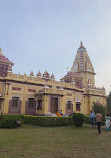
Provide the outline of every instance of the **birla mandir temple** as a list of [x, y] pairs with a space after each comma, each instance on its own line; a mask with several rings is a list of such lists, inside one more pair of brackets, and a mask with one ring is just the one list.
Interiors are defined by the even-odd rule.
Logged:
[[30, 76], [18, 74], [14, 74], [12, 70], [13, 62], [9, 61], [2, 52], [0, 47], [0, 113], [7, 114], [19, 114], [36, 115], [40, 115], [55, 114], [57, 111], [62, 109], [63, 114], [69, 115], [74, 112], [79, 112], [85, 114], [89, 114], [94, 102], [99, 103], [104, 106], [106, 105], [106, 95], [105, 88], [99, 88], [95, 87], [95, 74], [94, 69], [86, 49], [81, 42], [74, 60], [71, 70], [67, 72], [67, 73], [64, 77], [59, 80], [61, 81], [56, 81], [54, 74], [50, 75], [46, 70], [42, 75], [40, 71], [34, 76], [33, 72], [30, 73]]

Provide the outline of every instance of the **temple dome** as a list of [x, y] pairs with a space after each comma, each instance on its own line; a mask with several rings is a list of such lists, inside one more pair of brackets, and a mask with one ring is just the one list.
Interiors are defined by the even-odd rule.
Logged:
[[54, 80], [55, 80], [55, 77], [53, 73], [52, 72], [51, 79]]
[[37, 74], [37, 77], [41, 77], [41, 73], [40, 70]]
[[82, 78], [79, 74], [74, 72], [75, 71], [71, 71], [67, 72], [67, 76], [66, 74], [67, 78], [69, 76], [73, 76], [78, 78]]
[[48, 70], [46, 70], [43, 75], [42, 78], [45, 79], [50, 79], [50, 76], [48, 72], [46, 71]]
[[31, 70], [30, 76], [34, 76], [33, 70], [32, 72]]

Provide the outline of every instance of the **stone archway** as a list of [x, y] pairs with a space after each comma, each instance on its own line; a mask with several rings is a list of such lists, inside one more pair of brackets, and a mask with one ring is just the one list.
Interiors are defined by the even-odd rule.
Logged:
[[73, 113], [73, 105], [71, 101], [69, 101], [71, 100], [67, 101], [66, 106], [66, 115], [72, 115]]
[[21, 101], [19, 97], [14, 96], [14, 98], [13, 96], [11, 100], [9, 100], [9, 106], [8, 113], [15, 114], [20, 114], [21, 112]]
[[58, 111], [56, 110], [60, 110], [60, 96], [52, 95], [50, 95], [49, 98], [49, 111], [50, 113], [54, 113], [54, 114]]
[[50, 112], [52, 113], [56, 113], [58, 109], [58, 98], [52, 97], [51, 96], [51, 101]]
[[34, 115], [36, 114], [36, 102], [34, 98], [28, 98], [28, 100], [26, 102], [25, 110], [25, 114]]

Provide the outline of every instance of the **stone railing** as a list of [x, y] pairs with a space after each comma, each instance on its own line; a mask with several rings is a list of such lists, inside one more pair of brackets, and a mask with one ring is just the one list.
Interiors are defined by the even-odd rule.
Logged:
[[89, 93], [99, 94], [106, 95], [106, 92], [104, 87], [101, 88], [97, 87], [88, 86], [87, 90], [89, 90]]
[[55, 87], [61, 87], [58, 89], [63, 89], [64, 87], [67, 88], [82, 89], [79, 87], [75, 86], [75, 83], [69, 83], [62, 81], [48, 80], [46, 80], [40, 77], [28, 76], [25, 74], [24, 75], [18, 74], [8, 73], [6, 78], [13, 80], [16, 80], [26, 82], [36, 83], [46, 85], [44, 84], [49, 84], [47, 85], [51, 86], [55, 85]]

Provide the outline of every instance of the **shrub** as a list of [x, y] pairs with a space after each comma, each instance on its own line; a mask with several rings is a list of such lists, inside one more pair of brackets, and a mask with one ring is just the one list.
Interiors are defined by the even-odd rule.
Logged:
[[84, 115], [81, 113], [75, 113], [73, 116], [73, 120], [76, 127], [81, 127], [83, 125], [84, 119]]
[[0, 125], [3, 120], [4, 118], [4, 115], [0, 115]]
[[66, 126], [73, 125], [73, 121], [72, 117], [54, 117], [40, 116], [36, 116], [24, 115], [22, 116], [24, 124], [29, 124], [43, 126]]
[[[0, 127], [5, 128], [14, 128], [18, 127], [17, 121], [20, 121], [22, 124], [22, 120], [20, 116], [14, 115], [4, 115], [2, 120], [1, 123]], [[20, 124], [19, 125], [20, 127]]]
[[89, 115], [84, 115], [84, 122], [87, 124], [91, 124], [91, 123], [89, 119]]

